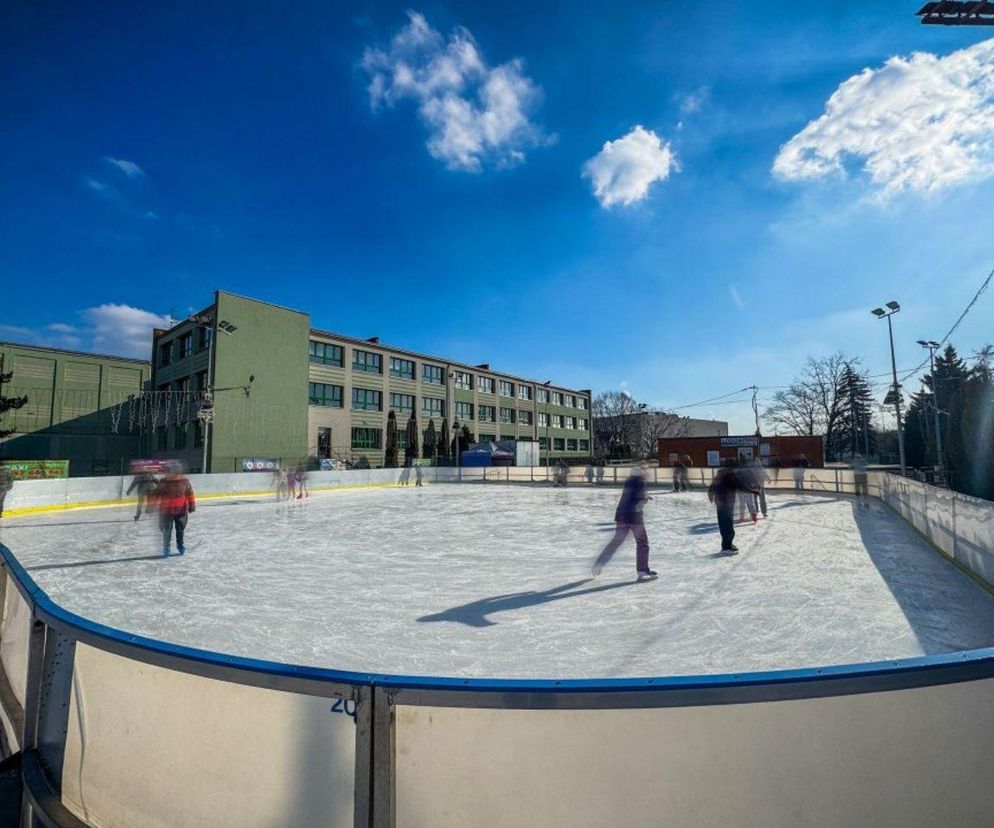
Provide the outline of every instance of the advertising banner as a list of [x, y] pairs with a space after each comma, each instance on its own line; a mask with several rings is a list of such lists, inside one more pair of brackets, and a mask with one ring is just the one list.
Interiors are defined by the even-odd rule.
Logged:
[[69, 460], [2, 460], [0, 464], [7, 469], [14, 480], [61, 479], [69, 477]]
[[720, 437], [720, 445], [724, 447], [742, 447], [757, 446], [759, 442], [759, 438], [755, 436], [739, 436], [735, 437]]

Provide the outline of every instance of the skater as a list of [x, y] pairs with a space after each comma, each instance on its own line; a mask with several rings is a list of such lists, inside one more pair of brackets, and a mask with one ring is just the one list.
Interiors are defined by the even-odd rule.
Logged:
[[309, 497], [309, 493], [307, 487], [307, 472], [305, 464], [302, 463], [298, 465], [295, 476], [297, 485], [297, 499], [305, 499]]
[[677, 458], [672, 462], [673, 490], [675, 492], [680, 492], [683, 484], [683, 478], [686, 473], [686, 468], [681, 458]]
[[735, 460], [726, 460], [718, 470], [708, 490], [708, 500], [715, 504], [722, 545], [720, 552], [731, 555], [737, 554], [738, 549], [733, 542], [735, 534], [734, 525], [734, 509], [737, 492], [742, 491], [753, 491], [755, 487], [746, 484], [739, 476]]
[[286, 472], [287, 499], [292, 500], [296, 498], [297, 488], [297, 477], [295, 469], [291, 468]]
[[134, 490], [137, 495], [137, 506], [134, 521], [140, 520], [144, 506], [146, 511], [149, 511], [150, 500], [154, 494], [158, 483], [157, 478], [151, 473], [147, 471], [141, 470], [134, 477], [126, 493], [131, 494]]
[[416, 478], [415, 485], [417, 487], [422, 487], [423, 483], [423, 474], [421, 465], [418, 464], [414, 466]]
[[810, 467], [810, 463], [803, 453], [795, 460], [794, 467], [794, 475], [795, 491], [804, 491], [805, 475], [805, 470]]
[[185, 554], [184, 536], [189, 514], [194, 512], [196, 508], [194, 493], [189, 480], [183, 473], [181, 464], [174, 460], [169, 467], [168, 473], [159, 481], [155, 494], [155, 499], [159, 514], [160, 527], [163, 537], [163, 556], [171, 555], [171, 537], [175, 527], [177, 552], [181, 555]]
[[753, 481], [758, 488], [758, 493], [754, 495], [754, 499], [764, 519], [768, 516], [768, 511], [766, 497], [765, 486], [769, 479], [769, 476], [760, 459], [757, 458], [753, 460], [751, 470], [753, 477]]
[[286, 499], [286, 475], [281, 466], [277, 465], [273, 470], [272, 484], [278, 501]]
[[11, 473], [6, 466], [0, 465], [0, 520], [3, 517], [4, 505], [5, 500], [14, 483]]
[[693, 467], [693, 460], [688, 454], [684, 454], [682, 458], [683, 467], [681, 479], [681, 487], [682, 491], [686, 492], [690, 490], [689, 473], [689, 468]]
[[633, 470], [632, 474], [625, 482], [622, 494], [615, 515], [616, 529], [613, 537], [598, 556], [592, 568], [593, 576], [598, 576], [606, 563], [610, 560], [627, 536], [630, 531], [636, 540], [636, 564], [638, 580], [655, 579], [658, 574], [648, 566], [649, 545], [642, 512], [643, 504], [651, 498], [647, 494], [645, 466], [639, 466]]

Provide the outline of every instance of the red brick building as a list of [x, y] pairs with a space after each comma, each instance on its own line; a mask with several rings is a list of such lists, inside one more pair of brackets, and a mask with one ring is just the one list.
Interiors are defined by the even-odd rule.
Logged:
[[670, 467], [676, 458], [688, 455], [695, 467], [718, 467], [723, 460], [760, 458], [764, 465], [790, 467], [803, 454], [813, 468], [824, 467], [824, 445], [822, 436], [723, 436], [659, 438], [658, 443], [658, 458], [660, 467]]

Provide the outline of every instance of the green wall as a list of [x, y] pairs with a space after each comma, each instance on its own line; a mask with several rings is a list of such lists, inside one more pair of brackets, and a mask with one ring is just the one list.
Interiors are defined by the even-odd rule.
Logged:
[[[215, 395], [215, 417], [210, 446], [210, 472], [239, 471], [241, 458], [249, 457], [275, 457], [291, 463], [307, 455], [308, 375], [308, 345], [311, 318], [306, 314], [219, 291], [217, 295], [216, 325], [222, 327], [225, 322], [237, 328], [231, 335], [216, 331], [213, 376]], [[247, 396], [241, 388], [247, 385], [251, 388]]]

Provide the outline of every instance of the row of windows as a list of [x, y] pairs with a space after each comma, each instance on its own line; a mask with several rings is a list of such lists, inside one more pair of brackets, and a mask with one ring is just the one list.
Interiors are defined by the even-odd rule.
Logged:
[[[343, 386], [319, 383], [309, 383], [308, 394], [310, 405], [343, 408]], [[352, 388], [352, 410], [382, 411], [382, 392], [372, 389]], [[533, 412], [525, 410], [517, 411], [512, 408], [500, 407], [500, 422], [510, 424], [517, 422], [523, 425], [534, 425]], [[399, 413], [409, 413], [415, 409], [416, 397], [410, 394], [390, 393], [390, 408]], [[426, 416], [446, 417], [445, 400], [438, 398], [422, 397], [422, 411]], [[558, 428], [587, 430], [587, 419], [552, 415], [552, 426]], [[456, 401], [456, 418], [465, 421], [474, 419], [474, 407], [472, 403]], [[480, 422], [495, 422], [495, 406], [479, 405], [477, 411]], [[549, 427], [548, 415], [544, 412], [538, 412], [538, 423], [540, 427]]]
[[173, 449], [186, 449], [189, 445], [190, 434], [192, 430], [192, 446], [198, 448], [203, 446], [203, 421], [196, 420], [191, 423], [181, 424], [169, 428], [161, 426], [155, 430], [156, 451], [165, 451], [169, 450], [168, 441], [168, 435], [171, 430], [173, 434]]
[[[170, 365], [173, 361], [188, 357], [194, 353], [194, 332], [191, 330], [169, 341], [160, 343], [158, 353], [158, 364], [163, 367]], [[197, 331], [197, 351], [203, 351], [209, 347], [212, 336], [212, 328], [200, 327]]]
[[[313, 363], [337, 367], [344, 367], [344, 349], [340, 346], [311, 340], [309, 346], [309, 359]], [[359, 349], [353, 349], [352, 369], [358, 372], [383, 374], [382, 355]], [[389, 376], [414, 381], [416, 377], [416, 365], [413, 360], [397, 357], [389, 357]], [[531, 401], [533, 389], [531, 385], [502, 380], [498, 384], [499, 396]], [[444, 367], [422, 362], [421, 381], [428, 384], [445, 385]], [[584, 411], [587, 407], [587, 402], [585, 398], [559, 392], [550, 392], [553, 405], [577, 408]], [[453, 380], [456, 388], [463, 390], [473, 390], [474, 376], [466, 371], [453, 371]], [[479, 393], [494, 394], [494, 378], [476, 377]], [[538, 403], [549, 403], [550, 390], [542, 388], [537, 391]]]
[[[364, 427], [352, 427], [351, 432], [351, 445], [352, 449], [369, 450], [377, 450], [383, 447], [383, 433], [381, 429]], [[577, 451], [584, 452], [589, 451], [589, 440], [585, 439], [565, 438], [552, 438], [553, 450], [558, 451]], [[397, 431], [397, 445], [399, 450], [407, 449], [407, 435], [405, 431]], [[479, 438], [481, 442], [492, 441], [497, 441], [499, 435], [493, 434], [481, 434]], [[548, 450], [548, 439], [540, 436], [539, 441], [541, 450]], [[428, 431], [424, 430], [422, 434], [422, 445], [428, 441]], [[436, 432], [435, 437], [437, 441], [440, 437], [440, 433]], [[512, 434], [506, 439], [514, 439]]]

